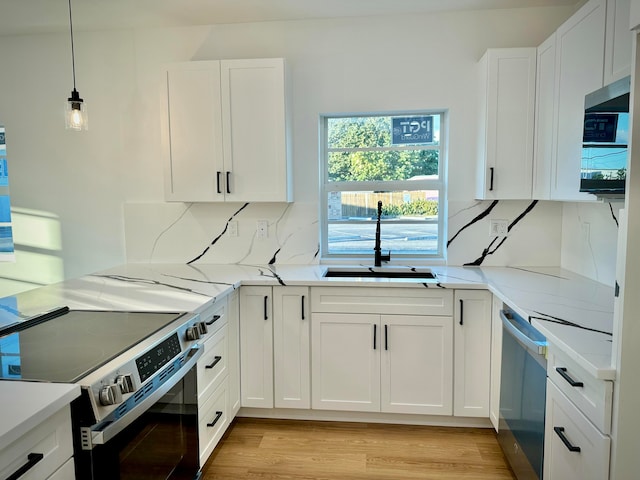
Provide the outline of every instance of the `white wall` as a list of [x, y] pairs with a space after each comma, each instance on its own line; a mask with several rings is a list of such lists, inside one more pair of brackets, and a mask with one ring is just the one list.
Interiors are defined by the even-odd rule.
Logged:
[[[285, 57], [292, 73], [295, 205], [285, 212], [283, 205], [250, 206], [253, 213], [280, 225], [285, 232], [297, 232], [298, 244], [286, 261], [312, 261], [317, 248], [318, 114], [334, 112], [362, 112], [445, 108], [449, 110], [449, 193], [452, 230], [470, 220], [489, 204], [473, 201], [477, 100], [475, 64], [487, 47], [537, 46], [573, 12], [567, 6], [422, 15], [229, 25], [167, 29], [76, 33], [77, 88], [89, 104], [91, 130], [80, 134], [63, 130], [62, 107], [72, 87], [68, 34], [3, 37], [0, 52], [0, 122], [6, 126], [12, 202], [16, 209], [28, 209], [31, 221], [44, 215], [59, 233], [59, 247], [26, 246], [35, 237], [16, 223], [17, 264], [0, 267], [0, 277], [19, 279], [25, 287], [85, 274], [128, 261], [186, 261], [220, 230], [234, 206], [189, 206], [164, 203], [160, 141], [161, 66], [164, 62], [226, 58]], [[514, 236], [485, 264], [560, 264], [561, 205], [550, 203], [536, 206], [530, 218], [535, 220], [535, 233], [528, 229], [526, 218], [519, 227], [526, 235]], [[475, 259], [488, 242], [488, 226], [482, 221], [460, 235], [450, 253], [450, 263], [463, 263]], [[236, 261], [233, 245], [251, 245], [253, 225], [249, 220], [240, 229], [240, 238], [208, 261]], [[512, 220], [528, 205], [524, 202], [502, 202], [499, 214]], [[279, 238], [251, 261], [263, 261], [283, 239]], [[544, 251], [528, 254], [541, 238], [546, 238]], [[185, 235], [195, 239], [181, 252]], [[181, 222], [188, 219], [188, 230], [182, 230]], [[40, 259], [51, 259], [42, 270]]]

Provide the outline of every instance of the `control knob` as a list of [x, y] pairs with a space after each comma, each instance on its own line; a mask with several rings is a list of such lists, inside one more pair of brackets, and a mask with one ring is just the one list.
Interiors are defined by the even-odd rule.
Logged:
[[115, 384], [119, 386], [121, 393], [125, 394], [126, 393], [131, 393], [137, 390], [136, 386], [135, 386], [133, 378], [131, 374], [121, 374], [116, 377]]
[[114, 405], [122, 402], [123, 398], [122, 393], [119, 386], [114, 384], [110, 384], [102, 387], [99, 393], [99, 400], [101, 405], [105, 406]]
[[197, 325], [193, 325], [193, 326], [187, 328], [185, 333], [187, 341], [191, 341], [200, 339], [200, 330], [198, 326]]
[[207, 334], [208, 333], [208, 329], [206, 323], [203, 321], [199, 321], [201, 322], [197, 322], [198, 329], [201, 336], [203, 336]]

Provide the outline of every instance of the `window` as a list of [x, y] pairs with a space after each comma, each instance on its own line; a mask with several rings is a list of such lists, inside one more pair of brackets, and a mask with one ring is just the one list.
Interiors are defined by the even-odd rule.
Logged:
[[407, 259], [443, 259], [444, 215], [440, 205], [445, 196], [444, 168], [445, 150], [445, 112], [415, 113], [400, 115], [325, 116], [321, 118], [322, 145], [321, 178], [321, 254], [324, 259], [372, 258], [375, 241], [378, 202], [382, 202], [381, 227], [381, 247], [384, 255], [390, 250], [392, 260]]

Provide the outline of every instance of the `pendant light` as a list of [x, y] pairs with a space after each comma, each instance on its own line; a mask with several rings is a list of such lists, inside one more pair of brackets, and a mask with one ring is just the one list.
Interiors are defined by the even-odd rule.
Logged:
[[69, 17], [71, 44], [72, 69], [73, 81], [73, 89], [70, 96], [67, 100], [65, 111], [65, 117], [66, 129], [69, 129], [79, 131], [88, 129], [88, 123], [87, 108], [86, 104], [76, 89], [75, 68], [75, 57], [71, 4], [71, 0], [68, 1], [69, 9]]

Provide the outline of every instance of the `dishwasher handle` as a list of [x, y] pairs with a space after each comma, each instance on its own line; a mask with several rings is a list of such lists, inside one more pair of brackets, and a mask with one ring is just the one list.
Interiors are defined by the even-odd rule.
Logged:
[[537, 341], [529, 337], [514, 325], [514, 324], [506, 315], [504, 310], [500, 310], [500, 315], [503, 326], [507, 331], [513, 337], [529, 350], [540, 355], [546, 355], [547, 346], [545, 342]]

